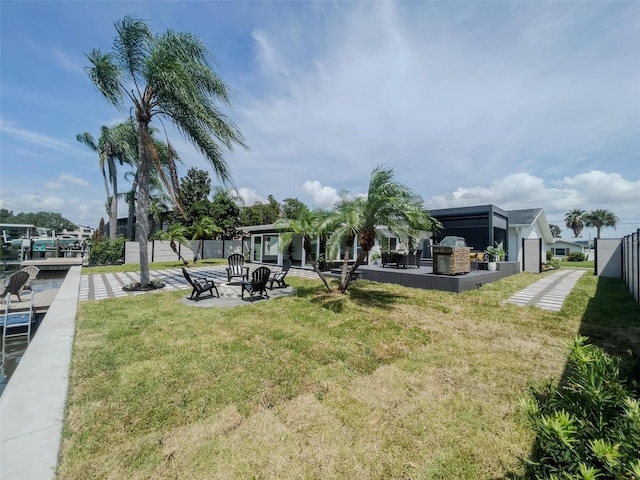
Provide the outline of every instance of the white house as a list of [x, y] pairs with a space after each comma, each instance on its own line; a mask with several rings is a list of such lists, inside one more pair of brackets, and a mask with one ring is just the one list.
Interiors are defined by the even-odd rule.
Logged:
[[576, 242], [571, 240], [556, 238], [554, 242], [548, 246], [548, 250], [550, 250], [555, 258], [563, 258], [569, 256], [570, 253], [581, 253], [586, 254], [585, 249], [585, 245]]
[[534, 209], [512, 210], [508, 212], [508, 260], [522, 262], [522, 239], [541, 239], [541, 255], [544, 260], [549, 243], [553, 243], [554, 239], [544, 212], [540, 207]]

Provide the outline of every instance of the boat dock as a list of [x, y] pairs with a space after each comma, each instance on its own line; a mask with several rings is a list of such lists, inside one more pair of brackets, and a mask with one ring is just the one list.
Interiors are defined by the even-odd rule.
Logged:
[[21, 261], [21, 269], [29, 265], [33, 265], [44, 271], [68, 270], [73, 266], [84, 265], [84, 258], [80, 257], [49, 257], [45, 258], [41, 258]]
[[[46, 313], [46, 312], [53, 302], [58, 292], [58, 289], [48, 289], [40, 292], [34, 292], [33, 297], [34, 304], [33, 305], [34, 313]], [[29, 311], [31, 304], [31, 293], [28, 291], [23, 291], [20, 296], [22, 301], [18, 301], [15, 295], [11, 295], [10, 312], [16, 312]], [[0, 302], [0, 315], [4, 315], [5, 311], [5, 302]]]

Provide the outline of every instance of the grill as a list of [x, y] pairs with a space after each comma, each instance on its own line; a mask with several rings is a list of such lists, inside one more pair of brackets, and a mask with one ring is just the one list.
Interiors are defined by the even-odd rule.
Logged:
[[437, 245], [433, 247], [433, 273], [436, 274], [448, 275], [465, 274], [470, 272], [470, 256], [471, 248], [465, 246], [465, 239], [461, 237], [447, 236]]

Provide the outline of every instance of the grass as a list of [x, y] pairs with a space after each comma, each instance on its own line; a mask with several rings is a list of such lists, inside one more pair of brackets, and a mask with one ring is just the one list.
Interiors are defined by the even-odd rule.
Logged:
[[588, 268], [593, 270], [595, 265], [593, 260], [589, 261], [574, 261], [560, 260], [559, 263], [561, 267], [580, 268]]
[[[209, 265], [227, 265], [227, 259], [207, 259], [203, 260], [199, 260], [196, 264], [190, 260], [186, 266], [181, 260], [160, 262], [150, 262], [149, 266], [150, 270], [157, 270], [171, 268], [180, 268], [184, 266], [188, 268]], [[95, 266], [86, 266], [82, 268], [82, 275], [128, 272], [138, 272], [140, 268], [138, 263], [133, 263], [131, 264]]]
[[325, 294], [318, 281], [290, 278], [298, 295], [230, 309], [188, 307], [181, 303], [182, 291], [80, 303], [61, 458], [58, 479], [121, 478], [187, 479], [232, 478], [459, 479], [500, 478], [521, 472], [519, 459], [528, 457], [534, 438], [518, 405], [531, 382], [560, 378], [566, 363], [565, 343], [581, 329], [584, 315], [602, 330], [613, 326], [599, 323], [599, 309], [613, 298], [625, 307], [605, 312], [609, 320], [619, 315], [615, 327], [638, 328], [638, 309], [621, 283], [601, 285], [597, 277], [583, 275], [560, 313], [502, 303], [507, 298], [541, 277], [525, 272], [459, 295], [360, 281], [353, 284], [349, 295]]

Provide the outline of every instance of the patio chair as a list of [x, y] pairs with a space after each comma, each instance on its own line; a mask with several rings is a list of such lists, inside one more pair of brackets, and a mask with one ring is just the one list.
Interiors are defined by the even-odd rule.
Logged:
[[39, 273], [39, 268], [33, 265], [30, 265], [25, 267], [20, 271], [26, 271], [29, 275], [29, 277], [26, 283], [24, 284], [23, 289], [26, 290], [31, 290], [31, 285], [32, 281], [36, 278]]
[[269, 268], [264, 266], [257, 269], [252, 272], [252, 279], [249, 281], [243, 281], [242, 283], [241, 298], [244, 299], [244, 292], [247, 291], [250, 295], [251, 302], [253, 302], [254, 294], [264, 293], [265, 297], [269, 298], [266, 288], [271, 273]]
[[281, 271], [273, 274], [269, 280], [270, 284], [269, 288], [272, 290], [274, 285], [272, 284], [277, 283], [279, 288], [285, 288], [288, 286], [285, 281], [285, 278], [291, 266], [291, 261], [287, 259], [283, 261], [283, 266]]
[[18, 297], [18, 301], [22, 301], [19, 294], [25, 284], [29, 278], [29, 274], [24, 271], [18, 271], [9, 277], [6, 285], [4, 285], [2, 293], [0, 293], [0, 298], [13, 294]]
[[182, 270], [184, 276], [187, 281], [192, 287], [192, 291], [190, 299], [197, 301], [200, 299], [200, 295], [209, 291], [212, 298], [214, 289], [218, 298], [219, 298], [219, 293], [216, 285], [213, 279], [201, 278], [192, 278], [185, 268], [183, 266]]
[[228, 280], [230, 282], [233, 277], [240, 277], [244, 280], [249, 281], [249, 267], [244, 267], [244, 256], [240, 254], [233, 254], [228, 257], [228, 262], [229, 266], [226, 267]]

